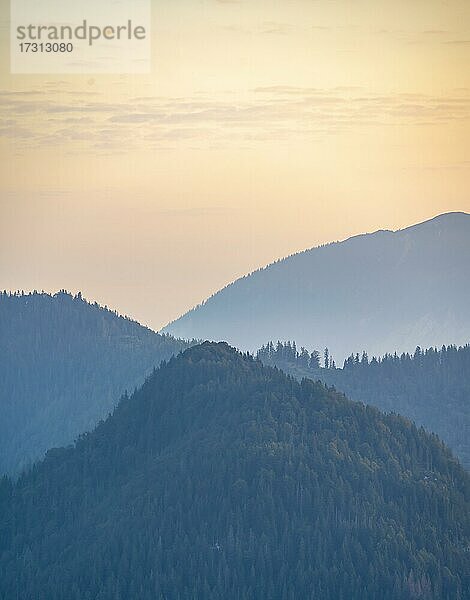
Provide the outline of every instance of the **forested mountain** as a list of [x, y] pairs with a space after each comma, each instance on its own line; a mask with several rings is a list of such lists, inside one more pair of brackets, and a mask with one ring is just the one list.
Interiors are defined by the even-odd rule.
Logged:
[[170, 337], [159, 335], [136, 323], [96, 304], [89, 304], [78, 295], [74, 297], [62, 291], [54, 296], [43, 293], [21, 294], [0, 293], [0, 474], [6, 472], [14, 473], [41, 457], [49, 447], [71, 443], [77, 435], [92, 428], [113, 409], [123, 392], [141, 385], [148, 373], [163, 360], [185, 348], [188, 344]]
[[305, 346], [328, 347], [340, 362], [358, 348], [365, 348], [370, 355], [381, 355], [391, 349], [412, 352], [417, 345], [425, 347], [467, 343], [470, 339], [470, 216], [464, 213], [450, 213], [400, 231], [380, 231], [305, 251], [282, 260], [238, 280], [216, 294], [201, 305], [166, 327], [164, 331], [181, 337], [227, 341], [240, 349], [254, 351], [269, 339], [294, 340]]
[[369, 358], [366, 353], [351, 355], [344, 363], [343, 368], [337, 368], [327, 349], [322, 357], [318, 351], [309, 353], [303, 348], [298, 350], [294, 342], [279, 343], [275, 345], [271, 342], [260, 349], [256, 355], [266, 364], [276, 366], [298, 378], [307, 377], [320, 380], [342, 391], [351, 399], [365, 402], [386, 411], [399, 413], [439, 435], [450, 447], [460, 459], [466, 468], [470, 470], [470, 346], [444, 346], [439, 350], [431, 348], [424, 351], [418, 347], [413, 354], [387, 354], [380, 358]]
[[74, 447], [49, 451], [45, 460], [14, 483], [5, 477], [0, 487], [0, 599], [33, 600], [203, 599], [208, 600], [297, 599], [352, 600], [467, 599], [470, 581], [468, 572], [470, 479], [440, 441], [398, 416], [384, 416], [377, 409], [360, 404], [307, 379], [300, 382], [222, 344], [206, 343], [186, 351], [152, 374], [140, 390], [122, 400], [112, 415], [94, 431], [81, 437]]

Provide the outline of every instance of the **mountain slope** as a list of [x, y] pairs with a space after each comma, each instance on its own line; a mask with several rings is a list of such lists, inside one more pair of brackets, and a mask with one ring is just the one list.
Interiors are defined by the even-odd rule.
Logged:
[[113, 409], [123, 392], [141, 384], [153, 367], [186, 347], [187, 343], [157, 334], [139, 324], [108, 310], [63, 292], [52, 296], [43, 293], [23, 294], [0, 294], [0, 473], [18, 471], [43, 455], [49, 447], [71, 443], [79, 433], [92, 428]]
[[431, 348], [424, 351], [419, 348], [413, 354], [387, 355], [378, 359], [374, 358], [370, 360], [366, 354], [348, 357], [342, 369], [319, 367], [318, 353], [309, 355], [304, 349], [298, 352], [295, 343], [268, 344], [258, 351], [257, 356], [265, 364], [278, 367], [299, 379], [306, 377], [323, 382], [343, 392], [351, 399], [366, 402], [384, 411], [398, 413], [437, 434], [454, 452], [466, 468], [470, 470], [470, 344], [462, 347], [448, 346], [438, 350]]
[[224, 345], [207, 343], [190, 349], [155, 372], [131, 398], [122, 400], [112, 416], [78, 441], [75, 448], [51, 450], [44, 461], [14, 484], [5, 479], [0, 487], [0, 597], [43, 600], [130, 599], [149, 600], [203, 598], [207, 600], [319, 598], [323, 600], [402, 600], [414, 598], [461, 600], [468, 598], [469, 478], [441, 443], [397, 416], [384, 416], [375, 409], [352, 402], [312, 381], [298, 382]]
[[369, 354], [381, 355], [392, 349], [412, 352], [417, 345], [425, 347], [467, 343], [470, 339], [470, 216], [464, 213], [450, 213], [400, 231], [380, 231], [305, 251], [275, 263], [233, 283], [164, 329], [169, 334], [190, 338], [224, 340], [242, 349], [255, 350], [269, 339], [295, 339], [299, 344], [323, 348], [328, 345], [338, 363], [358, 348], [365, 348]]

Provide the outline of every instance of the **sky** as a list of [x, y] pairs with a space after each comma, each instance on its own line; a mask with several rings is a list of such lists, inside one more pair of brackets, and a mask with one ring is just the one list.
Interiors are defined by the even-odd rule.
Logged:
[[152, 1], [152, 72], [138, 75], [12, 75], [9, 66], [8, 2], [0, 0], [0, 289], [12, 289], [80, 292], [157, 330], [223, 286], [250, 271], [296, 251], [368, 231], [402, 228], [448, 211], [470, 211], [470, 2], [466, 0], [171, 0]]

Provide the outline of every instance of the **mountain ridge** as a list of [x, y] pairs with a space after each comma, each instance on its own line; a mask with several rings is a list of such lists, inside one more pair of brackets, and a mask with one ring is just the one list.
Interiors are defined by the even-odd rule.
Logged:
[[[226, 340], [239, 348], [254, 351], [268, 339], [295, 339], [303, 345], [317, 347], [328, 344], [337, 358], [342, 360], [358, 348], [364, 348], [371, 354], [383, 354], [393, 348], [399, 351], [413, 351], [417, 345], [430, 346], [454, 343], [464, 345], [470, 338], [470, 320], [462, 305], [470, 298], [470, 292], [465, 283], [470, 277], [470, 214], [455, 212], [441, 215], [396, 231], [384, 230], [363, 234], [302, 251], [279, 260], [234, 281], [165, 327], [161, 331], [184, 337], [188, 336], [201, 339]], [[402, 293], [410, 294], [411, 311], [408, 319]], [[394, 321], [387, 330], [384, 322], [391, 316]], [[334, 333], [328, 340], [326, 321]], [[339, 331], [338, 320], [344, 322], [344, 332]], [[443, 285], [447, 286], [448, 298], [444, 298]], [[331, 299], [326, 295], [325, 288], [331, 291]], [[350, 325], [355, 330], [348, 336]], [[338, 296], [346, 298], [342, 305]], [[377, 308], [384, 305], [382, 315]], [[354, 304], [349, 309], [346, 300]], [[416, 310], [419, 302], [423, 310]], [[313, 332], [307, 337], [307, 329]]]
[[356, 239], [379, 234], [390, 234], [404, 232], [429, 224], [443, 220], [449, 220], [454, 216], [461, 216], [470, 218], [470, 214], [463, 211], [453, 211], [439, 214], [427, 220], [419, 222], [415, 224], [394, 230], [392, 229], [380, 229], [369, 232], [355, 234], [344, 239], [327, 242], [298, 251], [279, 258], [244, 275], [226, 284], [222, 288], [188, 310], [180, 316], [170, 321], [158, 331], [163, 332], [173, 324], [186, 315], [205, 305], [209, 300], [221, 292], [232, 286], [238, 281], [249, 277], [259, 272], [297, 256], [322, 248], [345, 243]]

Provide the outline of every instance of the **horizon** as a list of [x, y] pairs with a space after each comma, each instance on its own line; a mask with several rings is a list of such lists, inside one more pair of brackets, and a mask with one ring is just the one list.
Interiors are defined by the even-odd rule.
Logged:
[[[1, 293], [22, 294], [31, 294], [36, 293], [54, 296], [63, 292], [73, 297], [79, 297], [87, 303], [92, 305], [96, 302], [101, 308], [116, 312], [119, 317], [127, 318], [156, 333], [168, 335], [164, 330], [180, 318], [203, 305], [208, 300], [221, 291], [231, 286], [239, 280], [252, 275], [273, 265], [300, 254], [312, 251], [325, 246], [344, 243], [356, 237], [369, 236], [382, 232], [397, 233], [432, 222], [443, 217], [454, 215], [461, 215], [470, 217], [470, 213], [463, 211], [450, 211], [434, 215], [424, 220], [394, 230], [381, 228], [376, 230], [357, 233], [343, 239], [338, 239], [325, 242], [316, 246], [311, 246], [287, 255], [279, 257], [266, 264], [261, 265], [233, 280], [228, 282], [211, 294], [206, 296], [188, 309], [160, 327], [156, 328], [140, 319], [137, 315], [133, 315], [131, 311], [122, 310], [109, 302], [89, 296], [81, 289], [71, 289], [64, 287], [55, 289], [29, 288], [3, 289]], [[358, 352], [367, 351], [365, 347]], [[455, 345], [452, 341], [447, 345]], [[292, 340], [278, 340], [280, 341], [296, 341]], [[437, 348], [437, 346], [431, 346], [428, 348]], [[389, 351], [394, 353], [394, 348]]]

